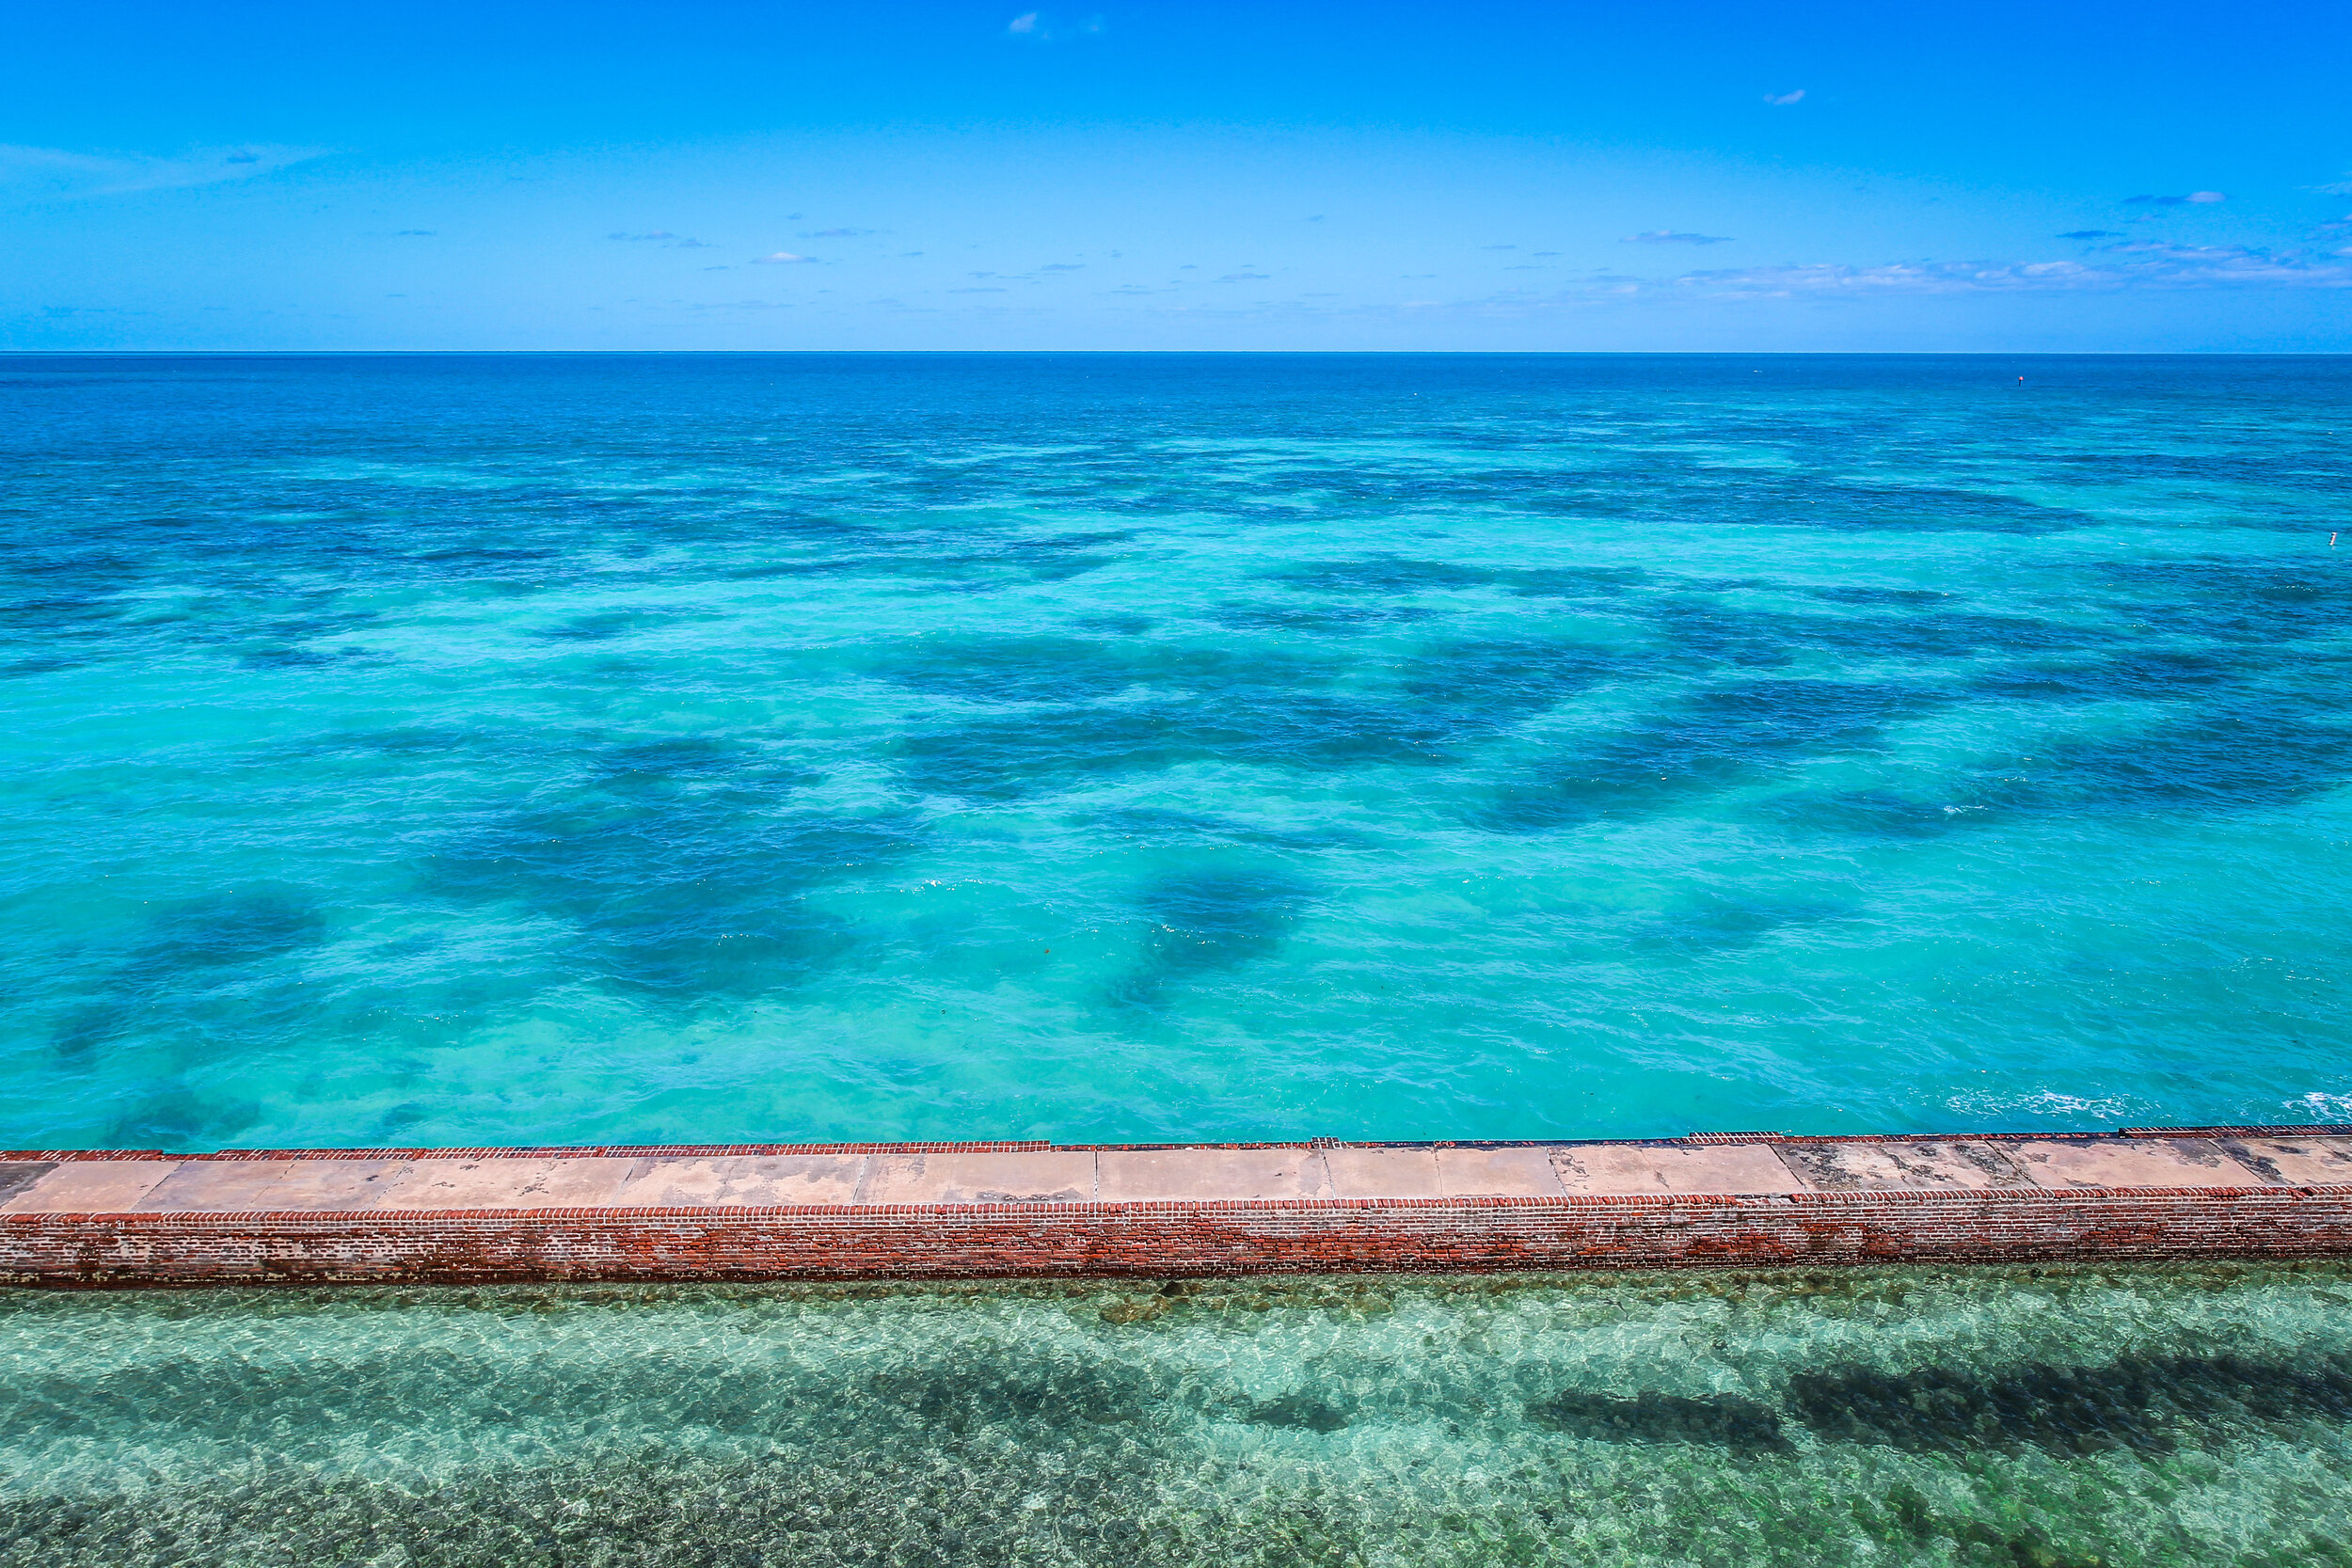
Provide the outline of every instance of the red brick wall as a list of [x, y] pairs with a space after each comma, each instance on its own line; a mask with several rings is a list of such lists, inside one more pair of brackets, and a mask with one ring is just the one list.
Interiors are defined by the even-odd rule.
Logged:
[[2352, 1254], [2352, 1186], [2277, 1188], [1811, 1194], [1779, 1197], [1606, 1197], [1398, 1200], [321, 1213], [18, 1215], [0, 1217], [0, 1282], [70, 1287], [383, 1281], [452, 1284], [498, 1281], [1221, 1275], [1260, 1272], [1468, 1271], [1691, 1265], [2312, 1257]]

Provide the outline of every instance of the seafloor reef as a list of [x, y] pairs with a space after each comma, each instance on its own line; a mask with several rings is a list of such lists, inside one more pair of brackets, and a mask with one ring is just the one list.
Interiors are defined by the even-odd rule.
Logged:
[[956, 1287], [712, 1287], [0, 1295], [0, 1317], [19, 1353], [0, 1381], [0, 1564], [1933, 1564], [2039, 1568], [2352, 1563], [2337, 1500], [2352, 1486], [2352, 1264], [2019, 1268]]

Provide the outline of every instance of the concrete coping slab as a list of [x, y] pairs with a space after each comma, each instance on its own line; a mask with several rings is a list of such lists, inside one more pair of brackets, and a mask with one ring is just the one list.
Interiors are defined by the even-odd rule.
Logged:
[[1443, 1202], [1448, 1200], [1973, 1194], [2352, 1186], [2352, 1127], [2306, 1129], [2145, 1130], [2133, 1133], [1800, 1138], [1753, 1132], [1632, 1141], [1054, 1146], [1029, 1142], [906, 1145], [606, 1147], [589, 1149], [327, 1150], [174, 1155], [154, 1151], [32, 1151], [0, 1154], [0, 1215], [430, 1212], [457, 1211], [658, 1210], [1073, 1204]]

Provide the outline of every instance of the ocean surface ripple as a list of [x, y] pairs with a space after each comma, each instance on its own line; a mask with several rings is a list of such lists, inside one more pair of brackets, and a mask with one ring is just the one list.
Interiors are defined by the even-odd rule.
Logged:
[[876, 356], [76, 357], [0, 360], [0, 685], [11, 743], [0, 768], [0, 1145], [177, 1147], [938, 1138], [1541, 1137], [2352, 1120], [2344, 974], [2352, 960], [2352, 559], [2351, 360], [2280, 358]]
[[1735, 1271], [1537, 1276], [1077, 1281], [984, 1286], [373, 1289], [96, 1292], [0, 1291], [0, 1568], [403, 1564], [409, 1568], [857, 1568], [1019, 1564], [1023, 1568], [2343, 1568], [2352, 1561], [2352, 1265]]

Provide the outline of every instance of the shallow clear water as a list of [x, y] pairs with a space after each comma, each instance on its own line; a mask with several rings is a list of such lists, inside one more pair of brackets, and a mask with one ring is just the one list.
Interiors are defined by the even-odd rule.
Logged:
[[759, 356], [1, 360], [0, 1145], [214, 1146], [927, 1137], [1538, 1136], [2349, 1119], [2352, 548], [2328, 547], [2352, 515], [2352, 359]]
[[0, 1563], [821, 1564], [845, 1563], [1651, 1564], [2278, 1565], [2352, 1563], [2352, 1265], [1680, 1274], [1508, 1279], [1388, 1278], [930, 1289], [746, 1287], [0, 1295]]

